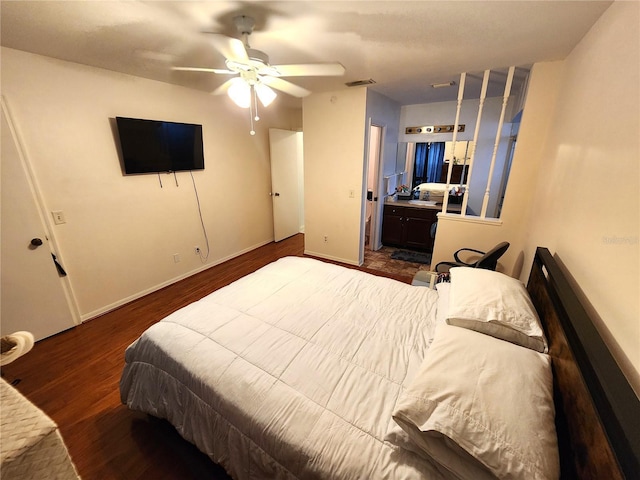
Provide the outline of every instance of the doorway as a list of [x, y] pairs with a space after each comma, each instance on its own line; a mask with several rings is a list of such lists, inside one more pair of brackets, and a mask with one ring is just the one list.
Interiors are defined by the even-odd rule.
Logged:
[[303, 157], [303, 132], [269, 128], [271, 174], [274, 232], [274, 240], [277, 242], [304, 231], [304, 200]]
[[380, 187], [379, 183], [381, 164], [381, 153], [383, 149], [384, 127], [370, 123], [369, 127], [368, 161], [367, 167], [365, 211], [364, 220], [364, 249], [377, 250], [379, 247], [379, 239], [380, 219], [381, 217], [378, 206], [379, 192]]

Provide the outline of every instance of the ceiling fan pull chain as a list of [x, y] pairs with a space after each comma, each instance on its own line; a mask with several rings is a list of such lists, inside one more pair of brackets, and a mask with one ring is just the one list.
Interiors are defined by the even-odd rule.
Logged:
[[[253, 97], [250, 97], [249, 112], [250, 110], [250, 124], [251, 126], [250, 135], [255, 135], [254, 122], [254, 114], [253, 116], [254, 102]], [[256, 104], [256, 108], [257, 110], [257, 106]]]
[[253, 96], [253, 102], [255, 106], [255, 118], [254, 116], [255, 121], [259, 121], [260, 119], [258, 112], [258, 101], [257, 92], [255, 86], [252, 85], [251, 88]]

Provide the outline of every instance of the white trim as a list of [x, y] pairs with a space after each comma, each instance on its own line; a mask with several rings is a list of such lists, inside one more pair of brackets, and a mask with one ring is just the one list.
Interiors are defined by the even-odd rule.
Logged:
[[501, 113], [498, 124], [494, 146], [487, 181], [481, 212], [481, 217], [485, 219], [490, 197], [490, 189], [493, 178], [496, 158], [500, 143], [500, 139], [502, 135], [502, 126], [503, 128], [505, 114], [511, 90], [515, 67], [511, 66], [509, 69], [504, 92]]
[[472, 147], [472, 151], [469, 158], [469, 164], [466, 182], [465, 183], [465, 191], [463, 195], [463, 200], [461, 212], [461, 216], [466, 216], [466, 212], [468, 203], [469, 193], [471, 183], [473, 166], [474, 166], [476, 148], [479, 136], [479, 134], [482, 118], [483, 111], [490, 74], [490, 70], [485, 70], [484, 73], [478, 109]]
[[[466, 76], [464, 71], [460, 76], [460, 82], [458, 94], [455, 119], [452, 138], [452, 149], [454, 153], [457, 140], [458, 128], [461, 108], [463, 100]], [[442, 212], [447, 212], [449, 196], [446, 192], [450, 192], [451, 188], [450, 184], [454, 162], [454, 158], [452, 158], [448, 164], [447, 173], [445, 193], [442, 205]]]
[[105, 314], [144, 296], [185, 279], [213, 267], [244, 254], [266, 245], [270, 243], [274, 242], [274, 238], [254, 245], [235, 253], [219, 259], [212, 263], [203, 266], [184, 274], [139, 292], [111, 304], [82, 315], [80, 320], [83, 322], [88, 321]]
[[[378, 150], [375, 165], [375, 189], [373, 193], [373, 197], [378, 199], [373, 201], [371, 215], [371, 226], [369, 242], [369, 249], [373, 251], [378, 250], [382, 247], [381, 238], [383, 212], [387, 191], [382, 194], [382, 190], [386, 188], [383, 175], [384, 169], [384, 159], [385, 145], [387, 133], [387, 125], [383, 122], [378, 122], [370, 116], [367, 140], [367, 147], [369, 149], [371, 128], [375, 127], [380, 129], [380, 134], [378, 144]], [[362, 254], [359, 265], [364, 264], [364, 231], [362, 237], [363, 245]], [[365, 185], [364, 201], [363, 205], [365, 209], [362, 217], [366, 217], [366, 194], [367, 186]], [[368, 152], [366, 158], [369, 166], [370, 157], [369, 159], [370, 152]]]
[[439, 219], [453, 220], [454, 221], [472, 223], [476, 223], [495, 226], [502, 226], [503, 222], [499, 219], [489, 218], [485, 218], [473, 216], [463, 216], [459, 214], [449, 213], [445, 213], [439, 212], [437, 215]]
[[323, 253], [316, 252], [305, 250], [303, 254], [315, 257], [339, 262], [344, 263], [350, 265], [359, 266], [363, 265], [353, 261], [338, 257], [327, 255]]

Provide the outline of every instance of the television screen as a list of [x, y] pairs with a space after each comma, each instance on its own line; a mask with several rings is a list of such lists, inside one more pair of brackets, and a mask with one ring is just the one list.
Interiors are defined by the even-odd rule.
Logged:
[[125, 174], [135, 174], [204, 169], [204, 154], [201, 125], [160, 121], [120, 117], [116, 117], [123, 164]]

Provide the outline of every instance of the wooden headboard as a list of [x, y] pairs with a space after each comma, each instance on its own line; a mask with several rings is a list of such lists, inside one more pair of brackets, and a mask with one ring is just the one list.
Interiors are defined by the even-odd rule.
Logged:
[[557, 429], [560, 452], [562, 478], [591, 479], [632, 479], [640, 476], [640, 402], [603, 340], [559, 265], [547, 249], [539, 247], [536, 252], [527, 287], [543, 323], [550, 346], [549, 354], [552, 358]]

